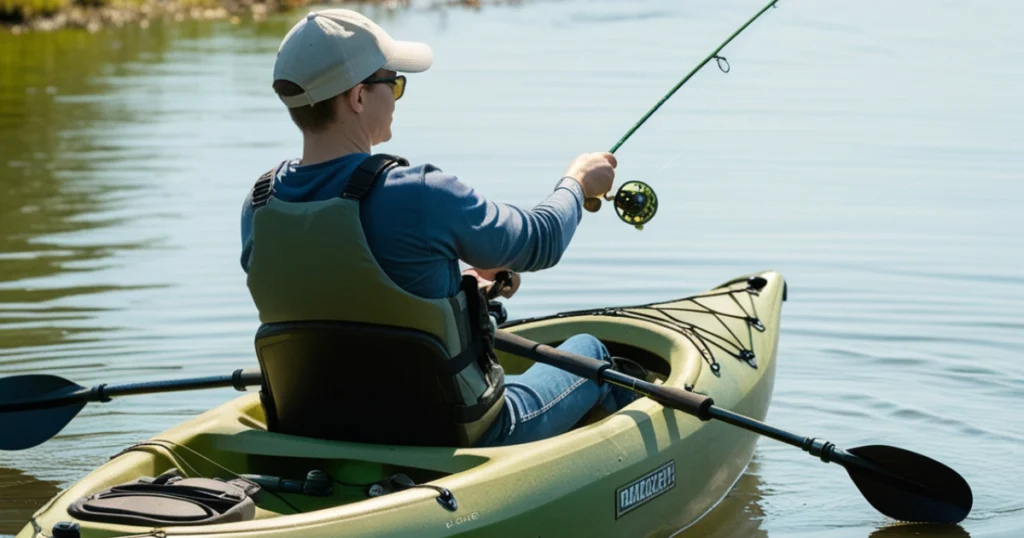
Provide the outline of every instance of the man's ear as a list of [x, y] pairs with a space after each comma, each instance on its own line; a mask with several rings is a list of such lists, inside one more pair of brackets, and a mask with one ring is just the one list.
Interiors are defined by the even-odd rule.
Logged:
[[362, 112], [363, 108], [362, 90], [365, 88], [365, 85], [359, 84], [345, 93], [343, 96], [346, 100], [348, 107], [355, 112], [358, 113]]

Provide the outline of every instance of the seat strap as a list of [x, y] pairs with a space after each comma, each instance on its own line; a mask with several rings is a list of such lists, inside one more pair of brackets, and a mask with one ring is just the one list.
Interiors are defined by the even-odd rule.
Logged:
[[461, 352], [445, 361], [438, 367], [438, 371], [447, 376], [454, 376], [479, 359], [484, 350], [484, 343], [479, 339], [473, 338], [469, 345], [462, 349]]
[[396, 165], [408, 166], [409, 162], [401, 157], [382, 153], [372, 155], [364, 160], [353, 173], [340, 196], [345, 199], [360, 201], [369, 193], [379, 178], [388, 170]]

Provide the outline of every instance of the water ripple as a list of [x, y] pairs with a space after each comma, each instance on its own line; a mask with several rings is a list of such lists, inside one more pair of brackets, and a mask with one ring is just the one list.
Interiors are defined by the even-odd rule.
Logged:
[[[1024, 509], [1013, 486], [1024, 482], [1020, 403], [1024, 395], [1024, 276], [1022, 154], [1020, 86], [1024, 45], [1016, 22], [1024, 17], [1024, 4], [1004, 0], [974, 4], [870, 1], [851, 3], [783, 3], [726, 50], [735, 72], [723, 77], [710, 65], [618, 151], [617, 179], [650, 181], [662, 201], [657, 217], [641, 232], [620, 223], [610, 211], [586, 215], [558, 268], [524, 276], [523, 289], [507, 305], [515, 318], [600, 306], [638, 304], [696, 293], [743, 274], [774, 268], [790, 283], [778, 351], [778, 373], [769, 422], [805, 434], [822, 435], [844, 446], [873, 442], [907, 447], [948, 463], [971, 480], [976, 506], [963, 529], [978, 537], [1024, 529]], [[205, 22], [71, 34], [0, 36], [0, 169], [0, 376], [52, 372], [84, 385], [222, 374], [255, 364], [252, 338], [259, 323], [238, 264], [238, 209], [253, 180], [280, 159], [297, 156], [299, 136], [265, 83], [277, 44], [298, 13], [252, 25]], [[688, 3], [659, 0], [632, 3], [571, 0], [465, 10], [386, 10], [388, 32], [430, 42], [438, 60], [429, 73], [416, 76], [395, 112], [393, 141], [374, 149], [434, 163], [494, 198], [529, 208], [547, 194], [574, 154], [607, 148], [696, 62], [749, 15], [750, 4], [736, 0]], [[809, 462], [797, 449], [765, 439], [735, 491], [693, 536], [901, 536], [861, 498], [842, 470]], [[237, 395], [230, 390], [131, 397], [88, 407], [56, 439], [31, 450], [0, 455], [0, 506], [20, 495], [38, 504], [121, 449]], [[0, 533], [15, 531], [22, 521], [2, 520]]]

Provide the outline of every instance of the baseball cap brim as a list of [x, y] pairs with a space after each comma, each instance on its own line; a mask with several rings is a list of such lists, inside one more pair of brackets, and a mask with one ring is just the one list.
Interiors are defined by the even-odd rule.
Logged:
[[405, 72], [414, 73], [426, 71], [433, 63], [433, 54], [431, 48], [424, 43], [404, 41], [392, 41], [386, 54], [387, 60], [382, 68], [399, 72]]

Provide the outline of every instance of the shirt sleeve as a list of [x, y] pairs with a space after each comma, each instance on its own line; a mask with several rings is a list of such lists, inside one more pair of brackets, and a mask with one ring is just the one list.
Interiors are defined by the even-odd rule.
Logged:
[[488, 200], [478, 192], [455, 177], [428, 165], [424, 169], [424, 195], [425, 227], [432, 246], [448, 258], [457, 258], [480, 269], [505, 268], [521, 272], [542, 270], [556, 265], [567, 248], [582, 217], [583, 195], [582, 187], [574, 179], [568, 178], [561, 180], [550, 195], [530, 210]]

